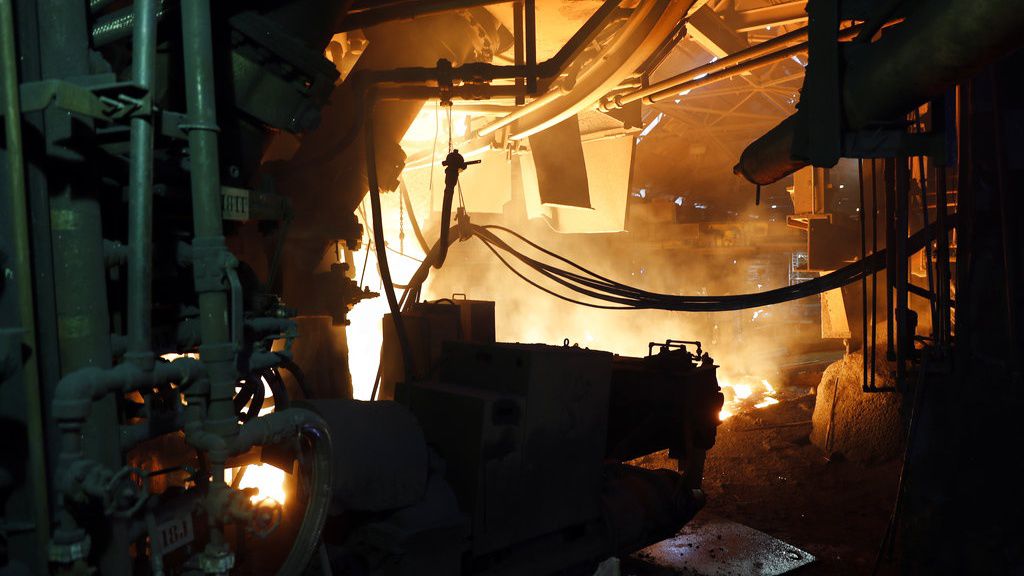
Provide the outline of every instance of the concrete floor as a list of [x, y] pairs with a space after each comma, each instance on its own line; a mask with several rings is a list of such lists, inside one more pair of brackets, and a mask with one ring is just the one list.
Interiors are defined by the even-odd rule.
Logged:
[[[896, 490], [899, 468], [898, 458], [866, 465], [837, 458], [830, 461], [809, 440], [815, 396], [808, 395], [759, 410], [734, 416], [720, 426], [716, 445], [708, 454], [704, 485], [709, 503], [703, 512], [738, 522], [766, 533], [813, 554], [818, 561], [792, 572], [801, 576], [822, 575], [840, 576], [870, 574], [889, 518]], [[625, 562], [622, 573], [641, 575], [686, 573], [652, 569], [636, 562]], [[648, 458], [645, 466], [668, 466], [665, 456]], [[896, 573], [891, 567], [884, 567], [881, 574]]]

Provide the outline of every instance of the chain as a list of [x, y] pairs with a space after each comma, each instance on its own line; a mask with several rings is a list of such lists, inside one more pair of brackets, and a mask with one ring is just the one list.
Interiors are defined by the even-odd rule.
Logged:
[[400, 252], [404, 254], [404, 240], [405, 236], [404, 225], [404, 194], [399, 194], [400, 205], [399, 206], [399, 219], [400, 231], [399, 235], [400, 245]]
[[453, 125], [452, 110], [453, 106], [450, 105], [446, 106], [448, 127], [448, 153], [451, 153], [453, 150]]

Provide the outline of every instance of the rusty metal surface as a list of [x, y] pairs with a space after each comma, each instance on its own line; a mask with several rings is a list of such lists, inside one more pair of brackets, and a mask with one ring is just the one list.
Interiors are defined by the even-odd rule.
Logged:
[[755, 529], [721, 518], [701, 514], [677, 535], [641, 550], [634, 555], [635, 559], [647, 564], [670, 570], [676, 574], [698, 576], [774, 576], [788, 573], [815, 560], [811, 554]]

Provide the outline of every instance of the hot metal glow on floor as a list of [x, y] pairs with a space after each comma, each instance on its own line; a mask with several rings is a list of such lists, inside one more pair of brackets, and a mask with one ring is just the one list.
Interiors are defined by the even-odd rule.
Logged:
[[676, 574], [699, 576], [771, 576], [782, 575], [814, 561], [814, 556], [769, 535], [738, 523], [712, 516], [698, 517], [677, 535], [648, 547], [636, 553], [635, 558], [647, 564], [670, 570]]

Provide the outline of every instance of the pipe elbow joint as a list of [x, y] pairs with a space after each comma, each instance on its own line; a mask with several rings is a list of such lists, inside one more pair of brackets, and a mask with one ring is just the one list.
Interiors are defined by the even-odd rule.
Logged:
[[238, 454], [246, 452], [255, 446], [271, 444], [284, 440], [291, 436], [298, 434], [303, 428], [314, 428], [320, 436], [326, 436], [328, 430], [326, 422], [317, 414], [308, 410], [297, 408], [291, 408], [277, 412], [253, 420], [243, 425], [232, 444], [231, 454]]
[[189, 395], [202, 395], [209, 392], [209, 380], [205, 367], [202, 362], [194, 358], [183, 357], [166, 364], [159, 364], [154, 371], [154, 383], [175, 382], [182, 391], [187, 391]]

